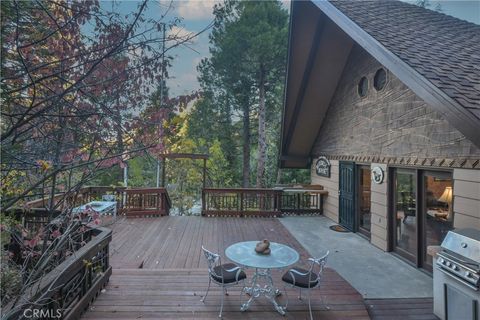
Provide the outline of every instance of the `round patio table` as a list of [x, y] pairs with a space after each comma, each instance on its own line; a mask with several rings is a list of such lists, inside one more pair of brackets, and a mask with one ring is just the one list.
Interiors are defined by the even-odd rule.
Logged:
[[271, 274], [271, 270], [276, 269], [282, 269], [296, 263], [299, 259], [299, 255], [297, 251], [290, 247], [279, 243], [271, 242], [270, 247], [271, 253], [268, 255], [259, 254], [255, 252], [255, 247], [258, 241], [246, 241], [233, 244], [225, 250], [225, 255], [232, 261], [245, 268], [255, 268], [255, 273], [251, 281], [251, 286], [244, 289], [250, 296], [249, 300], [241, 306], [241, 311], [247, 310], [250, 306], [254, 299], [264, 296], [271, 301], [275, 308], [280, 314], [285, 315], [285, 311], [283, 307], [279, 305], [275, 299], [281, 292], [274, 286]]

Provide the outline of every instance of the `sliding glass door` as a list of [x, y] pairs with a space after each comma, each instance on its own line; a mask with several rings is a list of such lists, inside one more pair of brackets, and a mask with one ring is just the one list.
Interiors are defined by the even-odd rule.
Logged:
[[429, 246], [436, 246], [440, 245], [448, 231], [453, 228], [453, 180], [450, 172], [419, 170], [397, 168], [393, 170], [393, 196], [392, 230], [393, 236], [391, 237], [393, 250], [419, 267], [432, 271], [432, 258], [428, 251]]

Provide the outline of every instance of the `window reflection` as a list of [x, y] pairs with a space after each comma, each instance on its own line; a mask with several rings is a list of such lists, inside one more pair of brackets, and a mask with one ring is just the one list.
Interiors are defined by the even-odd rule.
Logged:
[[[426, 247], [440, 245], [448, 231], [453, 228], [453, 196], [452, 179], [447, 175], [440, 173], [425, 173], [424, 183], [426, 212], [426, 224], [425, 243]], [[425, 251], [424, 258], [427, 265], [432, 265], [432, 257]]]

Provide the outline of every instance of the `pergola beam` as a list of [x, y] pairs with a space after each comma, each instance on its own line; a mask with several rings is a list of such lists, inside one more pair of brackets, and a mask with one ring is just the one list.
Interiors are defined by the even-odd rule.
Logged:
[[184, 153], [170, 153], [168, 154], [161, 154], [157, 157], [162, 160], [162, 168], [161, 187], [165, 187], [165, 177], [166, 159], [188, 159], [199, 160], [203, 159], [203, 188], [207, 187], [206, 186], [206, 171], [207, 161], [210, 155], [206, 154], [202, 154]]

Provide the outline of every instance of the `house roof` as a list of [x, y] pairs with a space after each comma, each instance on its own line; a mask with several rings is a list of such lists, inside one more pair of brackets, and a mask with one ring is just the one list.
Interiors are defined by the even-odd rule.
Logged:
[[[329, 1], [314, 0], [308, 2], [292, 1], [286, 88], [282, 129], [281, 160], [281, 167], [305, 167], [309, 165], [309, 158], [314, 141], [323, 121], [333, 90], [319, 86], [313, 91], [308, 83], [314, 79], [318, 83], [322, 76], [339, 81], [335, 76], [342, 71], [351, 46], [350, 42], [358, 44], [394, 74], [422, 99], [441, 114], [456, 128], [476, 145], [480, 146], [480, 26], [410, 4], [398, 1]], [[325, 55], [326, 50], [338, 51], [334, 57], [338, 65], [336, 69], [330, 66], [332, 58]], [[335, 41], [325, 36], [326, 32], [335, 34]], [[339, 40], [347, 50], [340, 52]], [[322, 67], [320, 59], [327, 60]]]
[[[397, 56], [470, 112], [473, 117], [480, 119], [480, 26], [434, 11], [425, 9], [415, 5], [398, 1], [345, 1], [331, 1], [333, 5], [386, 48]], [[480, 13], [480, 2], [478, 7]]]

